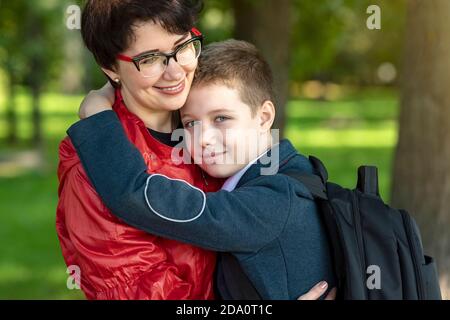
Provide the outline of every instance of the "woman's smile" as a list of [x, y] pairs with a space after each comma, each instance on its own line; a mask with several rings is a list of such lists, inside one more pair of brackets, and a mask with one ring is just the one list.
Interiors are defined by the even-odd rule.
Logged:
[[185, 84], [185, 80], [184, 78], [181, 82], [176, 85], [172, 86], [167, 86], [163, 87], [153, 86], [157, 91], [163, 94], [172, 95], [176, 95], [182, 93], [184, 90], [186, 85]]

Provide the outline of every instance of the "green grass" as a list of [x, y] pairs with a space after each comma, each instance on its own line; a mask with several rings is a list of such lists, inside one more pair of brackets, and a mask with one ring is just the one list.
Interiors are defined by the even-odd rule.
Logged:
[[374, 165], [379, 168], [380, 186], [380, 192], [385, 200], [389, 201], [391, 167], [394, 149], [397, 139], [397, 127], [398, 99], [395, 93], [390, 91], [371, 90], [349, 96], [341, 100], [329, 102], [325, 101], [298, 100], [290, 102], [287, 109], [288, 119], [286, 129], [286, 135], [294, 144], [301, 153], [318, 157], [324, 162], [329, 172], [329, 180], [339, 183], [349, 188], [354, 188], [357, 180], [357, 168], [361, 165]]
[[[2, 176], [0, 171], [0, 263], [0, 299], [83, 299], [83, 293], [66, 289], [66, 267], [62, 258], [55, 230], [55, 210], [57, 202], [57, 183], [56, 172], [58, 143], [65, 135], [66, 128], [77, 119], [76, 112], [82, 97], [47, 94], [42, 99], [44, 119], [43, 124], [46, 139], [45, 150], [45, 167], [38, 171], [18, 170]], [[397, 95], [390, 91], [371, 90], [356, 93], [339, 100], [330, 102], [321, 102], [305, 100], [296, 100], [289, 103], [286, 133], [300, 152], [307, 155], [312, 154], [322, 159], [328, 168], [331, 181], [353, 188], [356, 182], [356, 169], [361, 164], [376, 164], [380, 170], [380, 186], [382, 195], [388, 200], [389, 192], [392, 152], [397, 138], [396, 133]], [[28, 96], [22, 93], [18, 99], [20, 139], [28, 139], [31, 131], [29, 123]], [[5, 105], [0, 94], [0, 155], [10, 154], [27, 147], [25, 142], [18, 147], [11, 148], [4, 145], [6, 126], [4, 115]]]
[[[44, 168], [37, 171], [26, 170], [0, 177], [0, 240], [2, 244], [0, 248], [0, 299], [81, 299], [85, 297], [80, 290], [68, 290], [66, 286], [67, 277], [65, 264], [62, 257], [55, 229], [55, 212], [57, 201], [57, 185], [56, 169], [58, 158], [58, 143], [65, 135], [66, 128], [77, 119], [76, 112], [82, 97], [68, 97], [52, 94], [43, 96], [42, 102], [44, 118], [43, 125], [45, 136]], [[19, 123], [19, 137], [24, 140], [30, 137], [31, 127], [29, 123], [29, 113], [27, 109], [28, 97], [21, 94], [18, 99]], [[7, 155], [28, 147], [26, 143], [20, 143], [19, 147], [10, 148], [5, 146], [4, 141], [6, 126], [4, 115], [4, 104], [0, 104], [0, 154]]]
[[57, 195], [57, 181], [53, 172], [47, 172], [40, 174], [30, 172], [14, 178], [5, 178], [0, 180], [0, 230], [2, 245], [0, 249], [0, 299], [77, 299], [82, 298], [81, 292], [71, 291], [66, 288], [66, 280], [67, 276], [64, 262], [62, 258], [54, 226]]

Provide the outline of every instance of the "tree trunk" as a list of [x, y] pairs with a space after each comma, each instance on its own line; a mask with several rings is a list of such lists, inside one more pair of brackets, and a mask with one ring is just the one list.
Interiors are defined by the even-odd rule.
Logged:
[[33, 128], [32, 141], [34, 146], [39, 147], [42, 145], [42, 128], [41, 130], [42, 119], [40, 109], [40, 89], [38, 85], [32, 85], [31, 89], [32, 93], [32, 120]]
[[[91, 90], [96, 89], [94, 86], [93, 74], [97, 67], [97, 66], [92, 60], [91, 54], [86, 51], [88, 50], [84, 50], [82, 58], [83, 62], [83, 75], [82, 84], [83, 88], [82, 88], [84, 92], [88, 92]], [[105, 84], [106, 82], [106, 76], [105, 78]]]
[[15, 102], [16, 93], [15, 90], [15, 85], [16, 81], [15, 80], [14, 71], [10, 65], [8, 65], [7, 70], [8, 77], [9, 81], [8, 82], [8, 92], [6, 104], [7, 109], [6, 112], [6, 117], [7, 121], [8, 129], [6, 140], [9, 145], [15, 145], [17, 142], [17, 118]]
[[32, 136], [31, 141], [35, 147], [41, 148], [42, 144], [42, 132], [41, 128], [42, 124], [42, 119], [40, 107], [40, 100], [42, 85], [39, 75], [43, 73], [43, 67], [42, 69], [43, 62], [40, 56], [33, 56], [30, 61], [30, 68], [28, 76], [28, 86], [31, 91], [31, 110], [32, 132]]
[[[27, 76], [27, 85], [31, 92], [31, 108], [32, 134], [31, 141], [35, 147], [41, 149], [43, 140], [41, 127], [42, 125], [42, 119], [40, 107], [40, 97], [43, 84], [42, 77], [45, 73], [48, 62], [44, 51], [34, 47], [29, 47], [34, 51], [29, 57], [29, 68]], [[31, 11], [28, 11], [28, 18], [25, 27], [30, 40], [33, 39], [37, 42], [43, 42], [43, 19]]]
[[291, 22], [291, 0], [232, 0], [232, 4], [235, 20], [235, 38], [247, 41], [252, 43], [258, 47], [266, 58], [271, 66], [274, 77], [274, 87], [276, 98], [276, 102], [277, 115], [275, 120], [274, 127], [280, 129], [280, 138], [282, 137], [285, 125], [285, 106], [287, 102], [289, 93], [288, 83], [289, 77]]
[[64, 45], [64, 61], [71, 61], [63, 68], [65, 69], [61, 77], [62, 88], [62, 92], [66, 94], [73, 94], [82, 92], [84, 88], [83, 81], [83, 75], [85, 67], [84, 62], [84, 57], [85, 53], [83, 49], [83, 46], [80, 34], [75, 32], [69, 32], [67, 36], [65, 37], [63, 47]]
[[421, 229], [425, 251], [436, 258], [442, 286], [443, 295], [450, 299], [450, 99], [450, 0], [409, 0], [408, 6], [400, 117], [399, 140], [394, 164], [392, 201], [394, 206], [407, 209], [414, 215]]

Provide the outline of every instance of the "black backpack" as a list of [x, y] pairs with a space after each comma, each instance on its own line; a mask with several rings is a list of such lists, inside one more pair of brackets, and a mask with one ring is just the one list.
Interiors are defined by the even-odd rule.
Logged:
[[[322, 162], [313, 156], [309, 158], [316, 172], [315, 175], [296, 172], [282, 172], [303, 183], [310, 191], [318, 205], [321, 217], [326, 228], [332, 252], [335, 274], [337, 281], [337, 299], [366, 300], [441, 300], [436, 264], [432, 258], [424, 255], [419, 229], [413, 219], [406, 211], [394, 209], [385, 204], [379, 195], [378, 186], [377, 167], [363, 166], [358, 169], [358, 182], [355, 190], [350, 190], [328, 181], [328, 173]], [[218, 257], [218, 268], [216, 282], [218, 294], [224, 299], [257, 300], [261, 298], [233, 255], [229, 253], [221, 253]]]
[[327, 181], [328, 175], [326, 168], [320, 160], [311, 156], [309, 158], [318, 175], [308, 175], [291, 172], [284, 173], [302, 182], [311, 192], [317, 203], [330, 240], [333, 259], [338, 286], [338, 299], [375, 300], [441, 300], [441, 295], [435, 261], [431, 257], [424, 255], [420, 233], [415, 221], [406, 211], [394, 209], [385, 204], [379, 194], [377, 168], [372, 166], [363, 166], [358, 169], [358, 184], [353, 191]]

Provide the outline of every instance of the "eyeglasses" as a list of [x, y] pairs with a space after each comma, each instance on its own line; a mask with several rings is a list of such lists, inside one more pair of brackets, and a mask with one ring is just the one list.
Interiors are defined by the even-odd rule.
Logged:
[[173, 52], [169, 53], [156, 52], [150, 53], [145, 53], [135, 57], [129, 57], [121, 54], [117, 55], [117, 59], [128, 62], [133, 62], [139, 72], [146, 78], [150, 78], [159, 76], [165, 72], [171, 58], [172, 58], [181, 66], [189, 65], [197, 60], [201, 53], [203, 38], [202, 34], [197, 29], [193, 28], [191, 31], [193, 37], [178, 46]]

